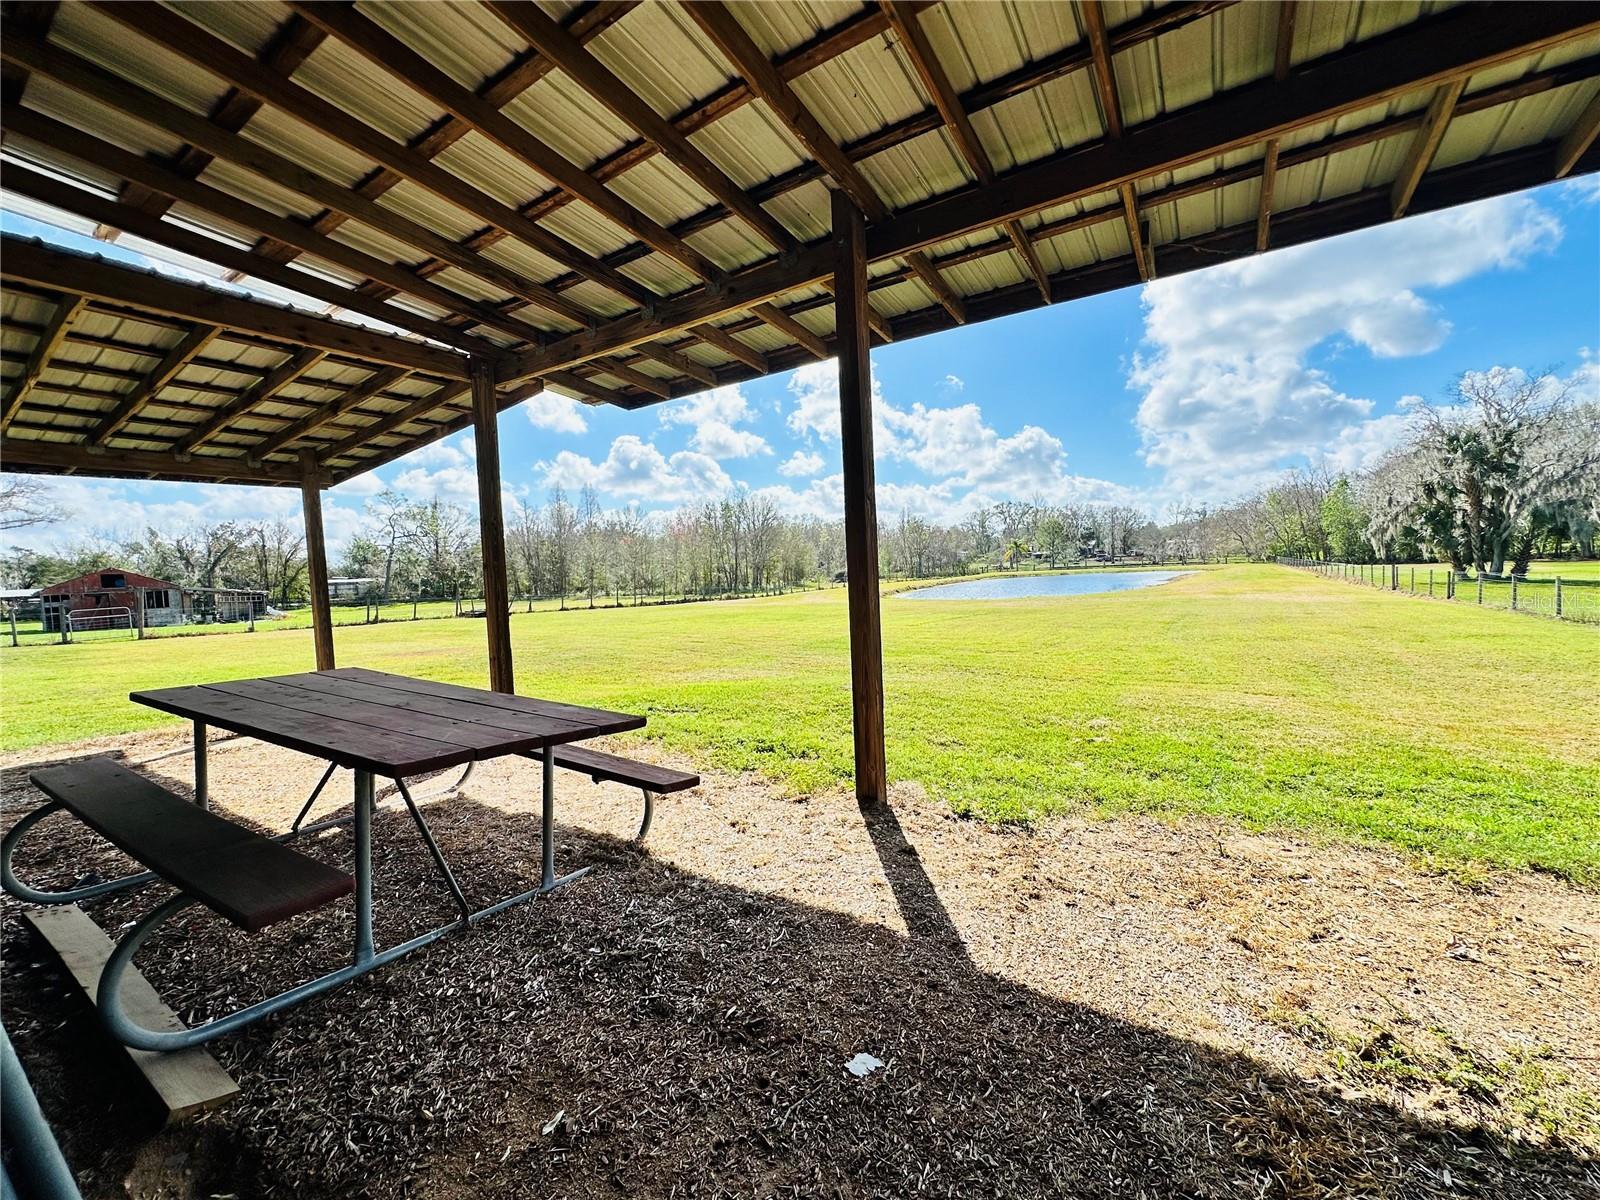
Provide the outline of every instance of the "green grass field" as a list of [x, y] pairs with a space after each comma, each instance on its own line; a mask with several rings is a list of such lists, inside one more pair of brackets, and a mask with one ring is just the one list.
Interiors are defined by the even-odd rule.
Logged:
[[[919, 602], [888, 595], [883, 602], [889, 765], [893, 780], [914, 780], [959, 811], [997, 820], [1033, 819], [1064, 811], [1220, 814], [1257, 827], [1297, 827], [1388, 843], [1445, 865], [1534, 866], [1600, 887], [1600, 629], [1378, 592], [1275, 566], [1234, 566], [1195, 573], [1158, 588], [1117, 594], [999, 602]], [[649, 735], [718, 769], [758, 771], [798, 791], [844, 785], [852, 772], [845, 591], [834, 590], [736, 602], [520, 615], [512, 619], [519, 691], [648, 713]], [[6, 749], [44, 746], [171, 721], [125, 700], [130, 689], [309, 669], [313, 655], [307, 631], [39, 647], [0, 653]], [[481, 621], [445, 620], [343, 628], [336, 639], [340, 661], [475, 685], [486, 681]]]

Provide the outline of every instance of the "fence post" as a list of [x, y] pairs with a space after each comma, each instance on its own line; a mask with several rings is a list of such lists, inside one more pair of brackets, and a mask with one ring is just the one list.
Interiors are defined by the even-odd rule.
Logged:
[[1480, 607], [1483, 603], [1484, 593], [1483, 579], [1480, 568], [1476, 583], [1477, 597], [1477, 603]]
[[1416, 595], [1416, 570], [1414, 566], [1409, 568], [1409, 590], [1412, 595]]
[[[1554, 581], [1554, 615], [1558, 618], [1562, 617], [1563, 613], [1562, 600], [1562, 584], [1561, 577], [1557, 576]], [[14, 625], [14, 615], [13, 618], [13, 644], [15, 644]]]
[[11, 644], [13, 648], [17, 647], [19, 643], [16, 620], [16, 602], [11, 602], [7, 606], [9, 620]]
[[418, 619], [418, 594], [416, 589], [414, 587], [413, 596], [413, 619], [414, 621]]
[[1428, 594], [1431, 599], [1434, 595], [1434, 571], [1429, 568], [1428, 575]]
[[1517, 578], [1514, 574], [1511, 579], [1511, 610], [1515, 612], [1517, 608], [1518, 592], [1518, 582]]

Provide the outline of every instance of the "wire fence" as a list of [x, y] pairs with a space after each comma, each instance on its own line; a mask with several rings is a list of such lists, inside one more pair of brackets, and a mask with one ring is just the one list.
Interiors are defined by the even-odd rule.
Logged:
[[1363, 564], [1279, 557], [1278, 564], [1309, 570], [1321, 575], [1382, 590], [1551, 617], [1585, 623], [1600, 624], [1600, 579], [1570, 579], [1558, 575], [1547, 577], [1473, 575], [1444, 566], [1429, 567], [1395, 564]]

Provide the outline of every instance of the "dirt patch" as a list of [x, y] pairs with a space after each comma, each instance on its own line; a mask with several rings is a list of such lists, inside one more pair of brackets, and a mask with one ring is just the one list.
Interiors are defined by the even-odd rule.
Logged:
[[[1064, 822], [1030, 833], [956, 819], [911, 788], [896, 790], [891, 811], [865, 818], [848, 795], [787, 799], [755, 780], [720, 777], [659, 805], [648, 853], [619, 840], [637, 823], [638, 794], [562, 773], [558, 861], [596, 865], [584, 881], [215, 1045], [244, 1090], [235, 1106], [152, 1138], [61, 980], [29, 943], [13, 903], [5, 909], [5, 1020], [89, 1196], [1326, 1196], [1600, 1196], [1600, 898], [1539, 875], [1504, 876], [1468, 888], [1377, 850], [1242, 832], [1201, 820]], [[206, 914], [175, 923], [141, 954], [141, 968], [188, 1021], [201, 1020], [343, 962], [351, 939], [348, 903], [247, 939]], [[429, 818], [469, 894], [488, 899], [538, 877], [537, 767], [515, 760], [478, 771], [462, 796], [428, 805]], [[212, 791], [218, 807], [267, 829], [284, 829], [320, 771], [308, 758], [242, 741], [212, 752]], [[448, 919], [451, 910], [404, 810], [384, 812], [375, 826], [377, 933], [382, 945]], [[58, 817], [20, 855], [24, 876], [50, 886], [121, 869], [117, 855]], [[1, 759], [6, 824], [37, 802], [22, 770], [38, 752]], [[164, 732], [72, 748], [140, 759], [181, 743]], [[153, 889], [90, 906], [111, 933], [157, 901]], [[349, 836], [336, 830], [312, 843], [312, 853], [348, 865]], [[186, 786], [187, 757], [148, 768], [172, 786]], [[337, 778], [319, 813], [348, 804], [348, 776]], [[858, 1079], [845, 1064], [863, 1052], [884, 1064]]]

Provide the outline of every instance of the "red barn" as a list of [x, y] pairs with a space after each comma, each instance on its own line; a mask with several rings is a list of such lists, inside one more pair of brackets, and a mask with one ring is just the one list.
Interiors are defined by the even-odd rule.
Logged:
[[88, 619], [91, 614], [103, 615], [106, 625], [120, 625], [125, 616], [130, 627], [137, 624], [142, 601], [145, 626], [178, 624], [184, 620], [186, 598], [180, 585], [121, 569], [106, 568], [51, 585], [40, 590], [44, 630], [58, 632], [67, 613], [85, 614], [72, 619], [76, 628], [89, 628], [102, 623]]

